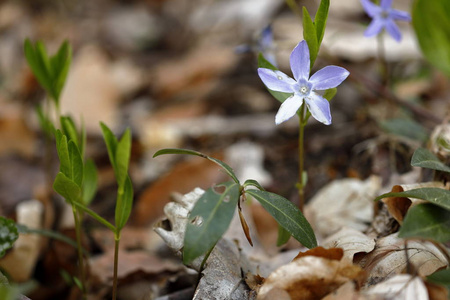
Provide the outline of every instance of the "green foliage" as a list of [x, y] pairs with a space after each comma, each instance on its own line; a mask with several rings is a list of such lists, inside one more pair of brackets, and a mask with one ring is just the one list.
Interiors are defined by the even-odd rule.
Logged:
[[95, 195], [97, 190], [98, 178], [97, 173], [97, 169], [93, 160], [87, 160], [85, 164], [84, 165], [84, 170], [83, 174], [84, 176], [83, 180], [82, 195], [82, 201], [84, 205], [88, 206], [92, 201]]
[[446, 172], [450, 172], [450, 167], [449, 167], [444, 164], [432, 153], [428, 150], [424, 148], [418, 148], [414, 153], [412, 158], [411, 165], [414, 166], [425, 168], [442, 171]]
[[14, 242], [18, 239], [18, 233], [15, 222], [2, 216], [0, 216], [0, 258], [4, 256], [6, 251], [7, 250], [13, 247]]
[[[230, 181], [209, 189], [200, 197], [189, 215], [189, 219], [187, 224], [184, 242], [183, 257], [183, 263], [188, 264], [196, 258], [212, 249], [227, 229], [233, 217], [234, 213], [240, 194], [238, 184]], [[226, 189], [220, 194], [214, 189], [218, 187], [223, 187]]]
[[415, 0], [412, 12], [412, 23], [417, 36], [418, 41], [424, 55], [432, 65], [444, 72], [448, 76], [450, 76], [450, 1], [440, 0]]
[[246, 180], [242, 186], [244, 188], [249, 187], [247, 186], [251, 186], [255, 187], [260, 190], [264, 190], [264, 188], [255, 180], [250, 179]]
[[60, 95], [65, 83], [71, 60], [72, 53], [71, 48], [68, 42], [64, 41], [55, 55], [49, 57], [43, 43], [39, 41], [33, 45], [28, 38], [26, 39], [24, 45], [24, 50], [27, 61], [33, 73], [42, 87], [46, 90], [57, 106], [59, 106]]
[[450, 241], [450, 211], [448, 210], [430, 203], [425, 203], [416, 205], [409, 209], [399, 233], [399, 237], [404, 238], [412, 238], [429, 239], [443, 243]]
[[152, 157], [156, 157], [165, 154], [185, 154], [197, 156], [208, 159], [209, 160], [217, 164], [233, 179], [235, 183], [240, 184], [238, 179], [235, 174], [232, 168], [224, 162], [212, 157], [206, 155], [202, 153], [192, 150], [185, 149], [181, 149], [167, 148], [168, 149], [163, 149], [156, 152]]
[[306, 41], [307, 42], [310, 54], [310, 69], [312, 70], [319, 51], [320, 46], [318, 42], [316, 28], [311, 17], [310, 16], [306, 8], [304, 6], [303, 9], [303, 37]]
[[104, 123], [100, 123], [105, 143], [106, 144], [111, 164], [113, 167], [118, 187], [115, 215], [115, 221], [116, 227], [119, 232], [124, 227], [130, 216], [133, 202], [133, 189], [131, 181], [128, 175], [128, 171], [131, 152], [131, 133], [129, 129], [125, 131], [120, 140], [119, 141], [109, 128]]
[[326, 22], [327, 20], [330, 2], [329, 0], [322, 0], [320, 4], [317, 12], [315, 17], [314, 24], [316, 29], [317, 39], [319, 47], [320, 47], [324, 34], [326, 26]]
[[287, 243], [291, 236], [291, 234], [285, 229], [282, 226], [278, 225], [278, 235], [276, 245], [279, 247]]
[[81, 193], [81, 188], [72, 180], [67, 177], [64, 173], [60, 172], [56, 175], [56, 177], [53, 185], [53, 189], [59, 194], [72, 204], [76, 202], [80, 201]]
[[429, 201], [445, 209], [450, 210], [450, 191], [444, 189], [438, 188], [420, 188], [411, 190], [400, 192], [387, 193], [377, 197], [375, 200], [377, 201], [383, 198], [390, 197], [407, 197], [425, 200]]
[[316, 238], [312, 228], [306, 219], [298, 208], [288, 200], [276, 194], [265, 191], [253, 190], [247, 190], [246, 193], [250, 195], [262, 204], [261, 205], [275, 218], [278, 223], [282, 227], [307, 248], [313, 248], [317, 246]]
[[380, 127], [387, 132], [396, 135], [404, 137], [422, 142], [426, 142], [428, 138], [428, 134], [425, 128], [419, 123], [411, 119], [407, 118], [395, 118], [397, 119], [392, 119], [380, 122]]

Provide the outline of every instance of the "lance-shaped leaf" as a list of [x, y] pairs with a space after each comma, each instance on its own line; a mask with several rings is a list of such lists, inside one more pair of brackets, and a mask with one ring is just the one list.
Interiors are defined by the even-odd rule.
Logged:
[[224, 162], [220, 160], [206, 155], [200, 152], [199, 152], [192, 150], [187, 149], [165, 148], [167, 149], [162, 149], [156, 152], [153, 156], [154, 157], [155, 157], [166, 154], [185, 154], [197, 156], [208, 159], [209, 160], [217, 164], [239, 185], [239, 181], [236, 176], [233, 170], [229, 165]]
[[98, 178], [97, 173], [97, 169], [94, 162], [91, 160], [87, 160], [84, 166], [83, 178], [82, 199], [84, 205], [88, 206], [92, 201], [95, 195], [97, 190]]
[[424, 148], [418, 148], [414, 153], [411, 161], [411, 165], [414, 166], [436, 170], [447, 172], [450, 172], [450, 167], [449, 167], [444, 164], [432, 153], [428, 150]]
[[0, 216], [0, 258], [3, 257], [6, 251], [7, 250], [13, 247], [14, 242], [16, 241], [18, 237], [18, 233], [15, 222], [13, 220]]
[[[279, 70], [274, 66], [266, 59], [264, 57], [262, 53], [261, 52], [258, 56], [258, 68], [265, 68], [273, 70]], [[272, 96], [276, 99], [282, 103], [283, 102], [293, 94], [291, 93], [286, 93], [275, 91], [268, 89], [267, 89]]]
[[310, 69], [312, 70], [319, 51], [319, 46], [317, 38], [316, 28], [306, 8], [304, 6], [303, 9], [303, 36], [306, 41], [307, 42], [310, 53]]
[[115, 173], [120, 193], [124, 188], [125, 182], [128, 176], [128, 170], [130, 158], [131, 150], [131, 134], [129, 129], [127, 129], [118, 143], [116, 148], [115, 159]]
[[74, 181], [80, 188], [81, 190], [83, 179], [83, 170], [84, 166], [83, 164], [83, 160], [77, 146], [73, 140], [70, 140], [68, 144], [68, 148], [70, 163], [70, 174], [65, 174], [68, 178]]
[[60, 171], [68, 177], [70, 177], [71, 171], [71, 163], [69, 154], [67, 137], [59, 130], [57, 130], [56, 133], [56, 144], [57, 152], [60, 162]]
[[291, 234], [285, 229], [282, 226], [278, 225], [278, 234], [277, 241], [276, 245], [279, 247], [287, 243], [291, 236]]
[[59, 172], [56, 177], [53, 185], [53, 189], [59, 194], [72, 204], [76, 202], [80, 201], [81, 192], [81, 188], [72, 180], [67, 177], [66, 175], [61, 172]]
[[118, 194], [115, 212], [115, 222], [116, 228], [120, 231], [126, 224], [128, 220], [132, 210], [133, 198], [133, 188], [131, 180], [128, 175], [126, 179], [124, 185], [123, 194]]
[[244, 182], [243, 187], [245, 188], [249, 186], [251, 186], [255, 187], [260, 190], [264, 190], [264, 189], [257, 181], [252, 179], [249, 179]]
[[317, 241], [311, 226], [298, 208], [288, 200], [276, 194], [265, 191], [253, 190], [247, 190], [246, 193], [250, 195], [260, 202], [263, 207], [273, 216], [278, 223], [296, 239], [306, 247], [309, 248], [313, 248], [317, 246]]
[[415, 206], [409, 209], [399, 232], [399, 237], [404, 238], [408, 238], [431, 239], [438, 242], [444, 243], [450, 241], [450, 211], [430, 203], [423, 203]]
[[42, 43], [40, 47], [41, 48], [38, 52], [38, 48], [39, 43], [36, 44], [36, 46], [33, 46], [29, 39], [26, 39], [24, 45], [24, 50], [25, 56], [30, 67], [37, 80], [41, 85], [53, 98], [52, 85], [52, 80], [51, 75], [46, 63], [46, 58], [41, 57], [42, 50]]
[[223, 187], [226, 189], [221, 193], [216, 192], [214, 188], [208, 189], [197, 201], [189, 216], [185, 235], [183, 253], [183, 263], [188, 264], [196, 258], [212, 249], [228, 228], [233, 217], [236, 206], [239, 199], [239, 184], [230, 181], [219, 185], [216, 187]]
[[329, 0], [322, 0], [320, 4], [317, 12], [315, 18], [314, 23], [316, 30], [318, 45], [319, 49], [324, 35], [328, 14], [330, 2]]
[[68, 140], [72, 140], [73, 141], [79, 146], [79, 139], [77, 131], [76, 126], [72, 118], [68, 116], [61, 116], [60, 121], [62, 129], [62, 132], [67, 136]]
[[386, 193], [377, 197], [374, 201], [377, 201], [383, 198], [392, 197], [404, 197], [415, 198], [429, 201], [445, 209], [450, 210], [450, 191], [444, 189], [438, 188], [419, 188], [415, 189], [401, 192], [396, 192]]
[[116, 169], [115, 162], [115, 155], [118, 142], [117, 138], [115, 136], [109, 128], [102, 122], [100, 124], [107, 149], [110, 161], [112, 165], [114, 170]]
[[53, 80], [52, 84], [56, 98], [59, 99], [60, 95], [65, 83], [71, 62], [72, 53], [71, 48], [68, 41], [64, 41], [60, 47], [58, 51], [54, 56], [50, 58], [50, 64], [53, 76]]

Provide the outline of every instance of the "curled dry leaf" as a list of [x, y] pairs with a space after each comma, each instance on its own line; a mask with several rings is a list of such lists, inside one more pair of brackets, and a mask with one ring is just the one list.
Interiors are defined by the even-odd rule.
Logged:
[[[426, 201], [420, 199], [403, 197], [388, 197], [380, 200], [386, 204], [389, 212], [396, 221], [402, 224], [407, 211], [411, 206], [426, 202]], [[441, 182], [427, 182], [425, 183], [405, 184], [401, 185], [397, 185], [393, 186], [391, 192], [400, 192], [407, 191], [420, 188], [428, 188], [432, 187], [439, 188], [444, 188], [444, 184]]]
[[403, 272], [409, 267], [416, 271], [419, 276], [427, 276], [441, 268], [447, 266], [448, 262], [443, 254], [435, 245], [430, 242], [424, 241], [406, 241], [397, 237], [397, 233], [378, 239], [374, 250], [361, 260], [360, 265], [369, 273], [366, 285], [370, 286], [375, 284], [395, 275]]
[[351, 280], [358, 280], [363, 277], [364, 272], [361, 268], [342, 258], [342, 249], [326, 249], [319, 247], [300, 255], [292, 262], [279, 268], [271, 274], [260, 288], [257, 299], [259, 300], [280, 299], [289, 299], [293, 300], [300, 299], [319, 299], [333, 291], [343, 284]]
[[360, 231], [364, 231], [373, 218], [373, 200], [377, 194], [381, 186], [381, 179], [376, 176], [370, 176], [367, 180], [363, 181], [351, 178], [339, 180], [335, 180], [321, 189], [305, 208], [305, 214], [310, 222], [316, 234], [326, 237], [336, 232], [343, 227], [349, 227]]
[[344, 253], [343, 254], [344, 258], [346, 258], [352, 261], [355, 254], [362, 252], [368, 253], [372, 251], [375, 247], [375, 240], [358, 231], [354, 229], [345, 227], [338, 232], [327, 238], [323, 243], [324, 246], [329, 247], [342, 248]]

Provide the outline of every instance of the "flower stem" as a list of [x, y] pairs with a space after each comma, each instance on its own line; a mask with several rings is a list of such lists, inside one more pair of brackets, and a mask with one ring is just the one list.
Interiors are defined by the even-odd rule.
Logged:
[[82, 296], [83, 299], [87, 299], [86, 288], [86, 280], [84, 264], [84, 258], [82, 250], [82, 246], [81, 243], [82, 239], [81, 222], [79, 213], [76, 208], [72, 205], [72, 209], [74, 217], [76, 234], [77, 249], [78, 253], [79, 272], [82, 288], [81, 286]]
[[384, 42], [384, 37], [383, 33], [380, 33], [377, 37], [378, 53], [379, 61], [380, 59], [382, 78], [382, 85], [388, 87], [389, 83], [389, 75], [390, 71], [389, 69], [389, 65], [386, 58], [386, 52]]
[[299, 139], [298, 143], [299, 167], [299, 180], [297, 184], [297, 186], [299, 194], [299, 208], [301, 212], [303, 212], [304, 202], [304, 182], [303, 178], [304, 168], [304, 130], [305, 124], [304, 120], [305, 112], [305, 104], [303, 104], [300, 109], [299, 122]]
[[113, 284], [112, 299], [115, 300], [116, 300], [117, 294], [117, 285], [118, 265], [118, 258], [119, 250], [120, 234], [120, 230], [118, 230], [115, 234], [115, 240], [114, 259], [114, 263], [113, 280]]

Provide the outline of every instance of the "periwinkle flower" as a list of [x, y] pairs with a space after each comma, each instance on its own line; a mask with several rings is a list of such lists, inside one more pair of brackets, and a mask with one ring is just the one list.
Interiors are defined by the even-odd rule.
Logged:
[[325, 90], [339, 86], [348, 76], [349, 72], [345, 69], [337, 66], [328, 66], [321, 69], [310, 77], [310, 55], [308, 46], [306, 41], [301, 41], [294, 49], [290, 56], [290, 64], [294, 79], [280, 71], [276, 71], [264, 68], [259, 68], [258, 71], [259, 76], [263, 82], [270, 90], [294, 94], [288, 98], [283, 102], [278, 111], [275, 118], [275, 122], [277, 125], [289, 119], [294, 116], [305, 100], [306, 105], [312, 116], [320, 122], [327, 125], [331, 124], [331, 118], [329, 102], [315, 91]]
[[409, 13], [402, 11], [396, 10], [391, 8], [392, 0], [381, 0], [380, 7], [369, 0], [360, 0], [363, 7], [366, 12], [372, 19], [371, 23], [369, 25], [364, 34], [367, 37], [371, 37], [380, 33], [383, 28], [398, 42], [401, 40], [401, 35], [400, 31], [398, 27], [394, 21], [396, 20], [411, 21], [411, 17]]
[[272, 65], [277, 66], [277, 64], [274, 52], [275, 48], [273, 37], [273, 31], [271, 25], [269, 24], [262, 30], [257, 40], [251, 45], [240, 45], [235, 48], [236, 53], [244, 53], [253, 52], [257, 53], [261, 52], [267, 61], [269, 61]]

